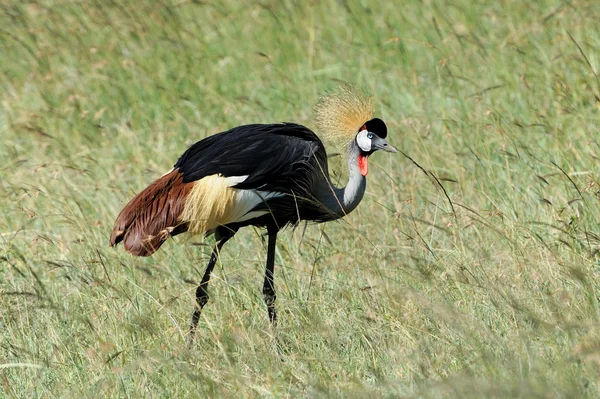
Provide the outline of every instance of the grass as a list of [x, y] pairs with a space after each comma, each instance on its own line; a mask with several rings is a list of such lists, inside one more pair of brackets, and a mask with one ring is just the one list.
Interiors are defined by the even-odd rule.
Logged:
[[[251, 5], [235, 1], [9, 1], [0, 5], [0, 346], [0, 381], [5, 397], [365, 397], [596, 397], [600, 394], [599, 211], [600, 11], [593, 1], [473, 2], [262, 1]], [[185, 339], [195, 288], [209, 255], [211, 241], [196, 237], [171, 240], [153, 258], [139, 259], [106, 245], [115, 217], [130, 197], [170, 168], [186, 147], [203, 137], [243, 123], [293, 121], [312, 126], [311, 104], [338, 81], [352, 82], [370, 90], [378, 98], [379, 114], [388, 124], [391, 142], [407, 155], [376, 154], [372, 159], [367, 194], [358, 209], [342, 222], [284, 231], [280, 236], [275, 273], [280, 321], [277, 331], [270, 329], [261, 295], [265, 245], [261, 231], [246, 229], [227, 245], [210, 285], [211, 299], [203, 315], [195, 347], [186, 352]]]

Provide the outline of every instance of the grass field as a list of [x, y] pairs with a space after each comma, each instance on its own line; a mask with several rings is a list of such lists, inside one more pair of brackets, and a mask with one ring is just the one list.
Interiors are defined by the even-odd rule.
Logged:
[[[354, 397], [472, 398], [591, 398], [600, 396], [600, 140], [600, 9], [594, 1], [313, 1], [260, 1], [253, 5], [239, 1], [138, 0], [4, 1], [0, 6], [0, 370], [1, 397]], [[108, 238], [118, 212], [130, 197], [169, 169], [187, 146], [206, 136], [243, 123], [293, 121], [313, 127], [311, 107], [320, 94], [341, 82], [354, 82], [376, 95], [380, 116], [388, 123], [390, 141], [405, 154], [377, 154], [372, 157], [367, 192], [359, 208], [343, 221], [285, 230], [280, 236], [276, 262], [279, 320], [276, 332], [269, 325], [261, 293], [266, 248], [262, 231], [247, 228], [226, 246], [210, 285], [211, 299], [202, 315], [196, 345], [188, 352], [184, 345], [195, 289], [210, 253], [211, 239], [176, 237], [151, 258], [133, 258], [121, 248], [108, 248]]]

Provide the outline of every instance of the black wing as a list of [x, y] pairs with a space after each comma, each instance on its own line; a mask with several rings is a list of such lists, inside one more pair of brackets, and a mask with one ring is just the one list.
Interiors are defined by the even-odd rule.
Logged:
[[182, 155], [174, 166], [182, 172], [184, 182], [196, 181], [210, 175], [219, 174], [226, 177], [248, 175], [247, 179], [234, 187], [241, 189], [256, 189], [286, 193], [305, 194], [319, 174], [327, 173], [327, 158], [324, 146], [316, 134], [304, 126], [288, 123], [282, 124], [257, 124], [240, 126], [206, 138], [194, 144]]

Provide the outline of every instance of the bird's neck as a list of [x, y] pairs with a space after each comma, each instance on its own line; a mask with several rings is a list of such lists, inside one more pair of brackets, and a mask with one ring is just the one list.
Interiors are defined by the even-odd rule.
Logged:
[[336, 188], [328, 178], [327, 187], [320, 191], [322, 194], [319, 199], [322, 204], [326, 207], [331, 214], [333, 220], [343, 217], [355, 209], [362, 199], [366, 188], [366, 157], [363, 161], [362, 174], [359, 165], [360, 148], [354, 143], [349, 146], [348, 150], [347, 159], [349, 171], [349, 177], [346, 186], [342, 188]]

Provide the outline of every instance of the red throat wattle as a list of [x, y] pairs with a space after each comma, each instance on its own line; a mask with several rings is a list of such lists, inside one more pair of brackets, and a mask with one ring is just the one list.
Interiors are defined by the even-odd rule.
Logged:
[[359, 170], [362, 176], [366, 176], [368, 173], [368, 168], [367, 157], [363, 156], [364, 155], [359, 155], [358, 158], [358, 164]]

